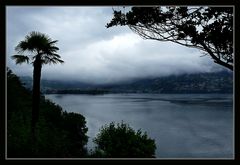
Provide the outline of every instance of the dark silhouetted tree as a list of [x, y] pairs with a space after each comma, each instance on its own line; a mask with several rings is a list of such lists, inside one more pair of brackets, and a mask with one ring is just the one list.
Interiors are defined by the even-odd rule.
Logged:
[[118, 157], [125, 158], [148, 158], [155, 157], [155, 151], [156, 147], [155, 140], [152, 139], [147, 136], [146, 132], [142, 133], [140, 129], [136, 132], [128, 125], [122, 122], [121, 124], [119, 123], [116, 125], [112, 122], [101, 129], [94, 141], [97, 145], [96, 149], [93, 154], [92, 157], [109, 157], [114, 158]]
[[[38, 120], [39, 113], [40, 95], [40, 87], [41, 73], [42, 65], [45, 64], [53, 64], [62, 63], [65, 61], [62, 61], [60, 55], [56, 54], [56, 52], [60, 49], [54, 45], [57, 43], [57, 40], [53, 40], [50, 38], [45, 34], [38, 32], [34, 32], [34, 31], [25, 37], [25, 40], [19, 42], [15, 49], [18, 53], [18, 55], [13, 55], [12, 57], [16, 62], [16, 64], [29, 63], [29, 61], [33, 61], [31, 63], [33, 66], [33, 79], [32, 100], [32, 124], [31, 124], [33, 136], [34, 136], [35, 128], [36, 124]], [[23, 55], [24, 51], [30, 53], [27, 55]]]
[[233, 59], [234, 61], [233, 52], [233, 7], [180, 7], [172, 6], [170, 7], [133, 7], [126, 13], [120, 10], [118, 11], [114, 10], [114, 16], [110, 23], [107, 24], [107, 28], [114, 26], [120, 25], [121, 26], [128, 25], [130, 29], [138, 34], [145, 39], [149, 39], [161, 41], [170, 41], [182, 45], [189, 47], [200, 49], [205, 55], [210, 55], [214, 62], [227, 68], [233, 71]]

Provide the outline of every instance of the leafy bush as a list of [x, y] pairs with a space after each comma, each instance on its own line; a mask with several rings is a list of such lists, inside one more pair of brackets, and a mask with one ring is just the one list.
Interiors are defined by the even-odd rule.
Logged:
[[113, 122], [108, 125], [106, 125], [100, 129], [100, 131], [94, 139], [93, 141], [97, 144], [96, 150], [92, 153], [92, 157], [111, 157], [111, 158], [115, 157], [136, 158], [140, 158], [155, 157], [155, 151], [156, 147], [155, 140], [148, 138], [146, 132], [144, 133], [140, 130], [139, 129], [136, 133], [128, 124], [123, 123], [115, 125], [114, 122]]

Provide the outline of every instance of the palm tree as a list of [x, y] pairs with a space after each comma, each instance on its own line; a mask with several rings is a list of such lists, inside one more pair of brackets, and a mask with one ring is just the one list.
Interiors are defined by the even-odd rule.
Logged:
[[[39, 113], [40, 95], [40, 85], [41, 73], [42, 65], [45, 64], [52, 64], [63, 63], [64, 61], [60, 59], [60, 55], [56, 54], [56, 52], [60, 49], [54, 45], [58, 42], [57, 40], [53, 40], [50, 38], [45, 34], [38, 32], [33, 31], [33, 32], [28, 33], [30, 34], [25, 37], [25, 40], [19, 42], [15, 49], [18, 53], [18, 55], [13, 55], [12, 57], [16, 62], [16, 64], [29, 63], [30, 59], [32, 61], [31, 63], [33, 66], [33, 78], [32, 99], [32, 118], [31, 127], [33, 136], [35, 136], [35, 127], [38, 120]], [[23, 55], [24, 52], [30, 53], [27, 55]]]

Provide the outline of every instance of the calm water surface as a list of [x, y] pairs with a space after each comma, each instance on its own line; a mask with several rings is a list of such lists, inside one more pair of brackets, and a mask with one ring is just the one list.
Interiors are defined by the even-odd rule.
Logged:
[[123, 121], [127, 123], [136, 130], [140, 129], [144, 132], [146, 131], [148, 135], [155, 140], [157, 145], [156, 156], [159, 158], [233, 158], [233, 104], [232, 95], [226, 94], [119, 94], [91, 95], [52, 94], [44, 96], [63, 107], [63, 109], [69, 112], [74, 112], [82, 114], [86, 119], [87, 123], [89, 140], [88, 146], [89, 150], [95, 146], [91, 139], [96, 136], [102, 126], [111, 122], [119, 122]]

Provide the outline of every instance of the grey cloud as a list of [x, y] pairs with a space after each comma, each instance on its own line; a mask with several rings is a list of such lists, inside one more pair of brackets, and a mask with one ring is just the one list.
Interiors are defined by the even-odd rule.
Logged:
[[210, 57], [200, 57], [201, 53], [195, 49], [188, 48], [168, 42], [160, 42], [148, 40], [144, 40], [135, 34], [126, 27], [116, 27], [107, 29], [105, 25], [112, 17], [112, 7], [33, 7], [7, 7], [7, 64], [13, 71], [19, 75], [32, 75], [32, 66], [26, 65], [16, 66], [13, 61], [9, 58], [14, 52], [14, 48], [19, 41], [23, 39], [28, 32], [35, 30], [48, 34], [51, 38], [59, 40], [58, 46], [60, 49], [59, 53], [65, 62], [63, 65], [47, 65], [43, 67], [43, 78], [54, 79], [78, 80], [80, 81], [100, 83], [113, 82], [134, 78], [153, 76], [164, 76], [174, 74], [201, 72], [212, 72], [222, 69], [218, 65], [214, 64]]

